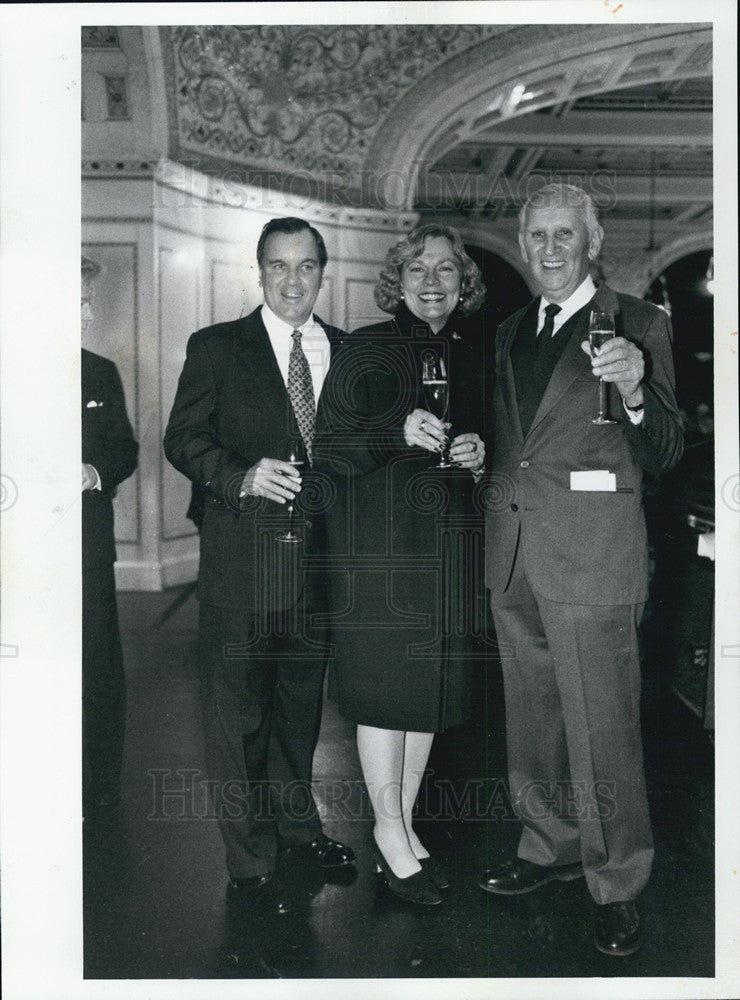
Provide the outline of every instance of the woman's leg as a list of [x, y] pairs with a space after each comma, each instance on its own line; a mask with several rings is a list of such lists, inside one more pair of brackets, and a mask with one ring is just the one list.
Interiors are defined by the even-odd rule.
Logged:
[[405, 732], [358, 725], [357, 732], [358, 751], [364, 778], [373, 808], [375, 819], [374, 835], [377, 845], [394, 874], [400, 878], [405, 878], [420, 870], [420, 866], [410, 846], [403, 816], [402, 793], [404, 778], [404, 748], [406, 737]]
[[402, 810], [405, 829], [411, 849], [417, 859], [427, 857], [429, 852], [425, 849], [412, 827], [412, 813], [431, 750], [434, 734], [421, 732], [406, 732], [404, 746], [402, 789]]

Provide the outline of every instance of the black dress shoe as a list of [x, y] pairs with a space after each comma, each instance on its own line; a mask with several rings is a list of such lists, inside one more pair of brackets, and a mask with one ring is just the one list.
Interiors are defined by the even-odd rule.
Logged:
[[597, 949], [604, 954], [622, 957], [630, 955], [637, 951], [642, 945], [642, 931], [640, 918], [634, 901], [598, 905], [594, 930], [594, 943]]
[[439, 891], [423, 868], [410, 876], [401, 879], [393, 872], [379, 848], [375, 842], [376, 873], [382, 874], [386, 887], [397, 896], [405, 901], [421, 905], [437, 905], [443, 901]]
[[245, 901], [256, 903], [270, 911], [280, 915], [289, 913], [292, 909], [292, 903], [286, 894], [283, 887], [278, 884], [272, 873], [266, 873], [258, 876], [248, 877], [232, 877], [229, 881], [229, 890], [232, 897], [240, 902]]
[[430, 856], [418, 859], [423, 871], [424, 871], [438, 889], [444, 889], [449, 887], [450, 883], [446, 871], [436, 858]]
[[524, 859], [517, 858], [505, 862], [495, 869], [485, 872], [479, 883], [480, 887], [489, 892], [505, 895], [521, 895], [531, 892], [548, 883], [555, 881], [569, 881], [583, 876], [583, 869], [580, 863], [569, 865], [547, 867], [538, 865]]
[[328, 837], [322, 833], [310, 842], [293, 846], [286, 850], [286, 860], [305, 863], [322, 870], [338, 868], [351, 864], [356, 858], [352, 849]]

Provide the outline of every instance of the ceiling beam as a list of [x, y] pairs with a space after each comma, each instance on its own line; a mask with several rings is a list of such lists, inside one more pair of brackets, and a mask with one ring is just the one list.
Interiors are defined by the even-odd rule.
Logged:
[[[482, 205], [499, 202], [521, 203], [532, 192], [549, 178], [539, 174], [536, 169], [525, 176], [507, 177], [500, 175], [493, 177], [478, 173], [458, 171], [427, 171], [420, 174], [416, 200], [420, 203], [435, 201], [443, 205]], [[651, 182], [648, 174], [628, 176], [615, 175], [613, 171], [604, 170], [586, 174], [576, 171], [559, 171], [557, 179], [581, 185], [592, 193], [599, 206], [603, 208], [626, 203], [648, 205], [651, 199]], [[711, 204], [713, 197], [712, 175], [693, 176], [666, 176], [662, 174], [655, 179], [655, 202], [657, 206], [703, 203]]]
[[610, 111], [606, 112], [575, 112], [559, 117], [529, 114], [506, 120], [467, 139], [465, 144], [500, 143], [511, 145], [569, 146], [573, 147], [590, 146], [608, 147], [619, 146], [643, 146], [647, 141], [658, 148], [669, 147], [712, 148], [712, 112], [685, 112], [679, 113]]

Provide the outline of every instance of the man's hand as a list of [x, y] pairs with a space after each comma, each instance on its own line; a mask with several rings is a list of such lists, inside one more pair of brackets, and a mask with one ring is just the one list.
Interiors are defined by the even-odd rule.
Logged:
[[[628, 406], [639, 406], [643, 401], [643, 391], [641, 385], [645, 370], [643, 354], [637, 346], [622, 337], [616, 337], [605, 342], [592, 359], [592, 370], [594, 375], [615, 384], [620, 394]], [[587, 340], [581, 344], [583, 350], [590, 356], [591, 352]]]
[[248, 470], [242, 482], [239, 493], [240, 499], [250, 495], [260, 497], [264, 497], [279, 503], [285, 503], [292, 500], [301, 489], [301, 479], [299, 471], [289, 463], [278, 459], [262, 458]]
[[454, 438], [450, 446], [450, 459], [458, 466], [476, 472], [482, 468], [485, 458], [485, 446], [477, 433], [464, 433]]
[[440, 452], [446, 440], [445, 424], [430, 412], [418, 408], [406, 417], [403, 431], [405, 440], [409, 447], [418, 446], [432, 452]]
[[98, 479], [97, 473], [95, 469], [92, 465], [86, 463], [82, 463], [82, 491], [93, 489], [96, 486]]

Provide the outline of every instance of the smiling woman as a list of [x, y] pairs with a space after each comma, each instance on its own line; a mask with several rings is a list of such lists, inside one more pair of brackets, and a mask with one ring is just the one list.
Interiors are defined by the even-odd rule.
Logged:
[[[358, 753], [375, 816], [374, 838], [377, 862], [391, 891], [409, 902], [426, 905], [439, 903], [448, 878], [412, 829], [412, 813], [435, 733], [465, 721], [470, 713], [473, 635], [481, 631], [477, 613], [481, 591], [476, 554], [482, 546], [482, 520], [473, 501], [474, 483], [484, 464], [485, 401], [490, 391], [480, 312], [485, 293], [478, 269], [466, 253], [455, 229], [427, 224], [416, 229], [389, 251], [374, 294], [378, 305], [393, 316], [388, 321], [355, 331], [348, 339], [327, 377], [325, 396], [330, 431], [315, 442], [316, 461], [336, 484], [337, 503], [327, 513], [335, 651], [328, 688], [342, 715], [357, 724]], [[422, 372], [432, 358], [439, 366], [432, 382], [445, 402], [435, 415], [435, 397], [423, 395]], [[450, 437], [450, 467], [437, 465], [442, 444]]]
[[412, 313], [428, 322], [431, 329], [436, 333], [441, 329], [456, 306], [460, 296], [461, 276], [462, 269], [448, 240], [442, 236], [430, 236], [425, 241], [422, 253], [405, 264], [402, 269], [402, 285], [404, 301]]

